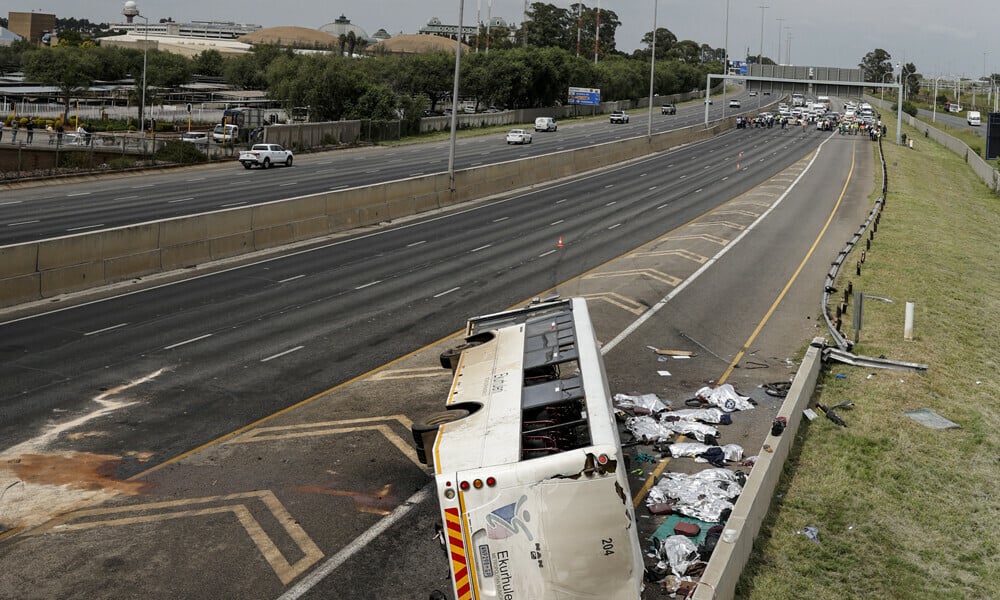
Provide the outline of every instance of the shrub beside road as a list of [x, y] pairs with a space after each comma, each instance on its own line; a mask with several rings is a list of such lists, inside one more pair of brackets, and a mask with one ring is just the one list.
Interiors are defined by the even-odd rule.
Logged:
[[[837, 286], [842, 291], [851, 280], [856, 290], [893, 299], [894, 304], [866, 301], [857, 354], [929, 364], [925, 374], [827, 364], [815, 400], [827, 406], [850, 400], [857, 406], [838, 412], [848, 425], [843, 428], [822, 417], [803, 424], [769, 515], [738, 588], [737, 597], [754, 599], [935, 598], [995, 598], [999, 567], [1000, 531], [997, 527], [1000, 453], [1000, 391], [996, 347], [1000, 334], [1000, 201], [955, 154], [923, 137], [922, 132], [906, 127], [903, 132], [917, 140], [914, 149], [884, 144], [890, 179], [886, 208], [859, 277], [854, 267], [866, 245], [860, 244]], [[928, 408], [961, 426], [957, 429], [931, 429], [910, 419], [903, 412]], [[915, 301], [914, 340], [903, 341], [904, 302]], [[808, 526], [818, 528], [818, 543], [803, 533]], [[844, 320], [848, 338], [853, 309]], [[893, 119], [887, 140], [895, 139]]]

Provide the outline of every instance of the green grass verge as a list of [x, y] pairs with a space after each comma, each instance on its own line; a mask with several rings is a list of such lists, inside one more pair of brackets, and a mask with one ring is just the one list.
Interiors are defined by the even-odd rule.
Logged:
[[[863, 292], [893, 298], [893, 305], [868, 300], [857, 353], [930, 364], [926, 374], [856, 368], [833, 363], [826, 366], [815, 399], [829, 406], [850, 399], [857, 407], [840, 412], [850, 427], [841, 429], [828, 420], [804, 421], [765, 523], [737, 589], [738, 599], [1000, 599], [1000, 402], [1000, 260], [1000, 201], [955, 154], [923, 137], [923, 132], [906, 127], [904, 133], [915, 138], [914, 150], [885, 143], [890, 178], [887, 205], [859, 278], [853, 269], [861, 249], [845, 263], [852, 266], [837, 288], [843, 289], [848, 279]], [[932, 430], [909, 419], [902, 412], [926, 407], [961, 425], [961, 429]], [[904, 302], [915, 301], [915, 340], [903, 341]], [[808, 525], [818, 527], [820, 544], [797, 533]], [[888, 119], [890, 141], [895, 139], [895, 119]]]

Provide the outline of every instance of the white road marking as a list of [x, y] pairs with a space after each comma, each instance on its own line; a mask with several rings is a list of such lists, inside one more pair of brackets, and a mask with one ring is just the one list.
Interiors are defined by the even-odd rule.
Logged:
[[238, 202], [225, 204], [220, 205], [220, 207], [224, 208], [229, 207], [238, 206], [247, 204], [246, 201], [242, 201]]
[[547, 256], [556, 252], [558, 251], [554, 249], [539, 255], [537, 256], [540, 258]]
[[606, 206], [611, 206], [615, 204], [616, 204], [617, 201], [611, 201], [606, 204]]
[[153, 184], [149, 184], [145, 185], [134, 186], [130, 189], [141, 189], [150, 188], [154, 186]]
[[295, 347], [262, 359], [260, 362], [266, 362], [286, 355], [297, 351], [305, 347], [300, 345], [300, 346]]
[[304, 273], [299, 275], [294, 276], [280, 280], [279, 279], [279, 283], [284, 283], [296, 280], [305, 277]]
[[681, 175], [679, 178], [679, 179], [683, 179], [687, 177], [686, 173], [685, 175]]
[[556, 201], [555, 205], [556, 204], [560, 204], [567, 201], [568, 200], [567, 198], [563, 198], [563, 199]]
[[698, 189], [694, 191], [694, 193], [698, 193], [704, 190], [702, 189], [704, 188], [698, 188]]
[[608, 227], [608, 230], [612, 230], [621, 226], [621, 223], [619, 223]]
[[412, 173], [408, 176], [411, 177], [416, 177], [424, 175], [424, 172], [418, 172], [416, 173]]
[[565, 221], [561, 219], [561, 220], [556, 221], [549, 224], [549, 226], [554, 226], [560, 224], [564, 222]]
[[381, 282], [381, 280], [375, 280], [377, 281], [370, 282], [366, 284], [364, 284], [355, 288], [355, 290], [359, 290], [382, 283]]
[[206, 179], [203, 177], [199, 178], [188, 179], [184, 181], [191, 182], [193, 182], [202, 181]]
[[0, 206], [4, 206], [22, 203], [24, 201], [18, 200], [16, 201], [4, 202], [0, 202]]
[[649, 188], [648, 187], [648, 191], [652, 191], [656, 189], [657, 189], [658, 186], [653, 186]]
[[193, 198], [195, 197], [186, 197], [188, 198], [184, 198], [172, 200], [168, 201], [168, 203], [177, 203], [195, 199]]
[[91, 192], [81, 192], [77, 193], [67, 194], [66, 197], [73, 197], [86, 196], [91, 194]]
[[434, 298], [438, 298], [456, 291], [460, 289], [460, 287], [455, 287], [445, 291], [437, 294], [432, 297]]
[[606, 189], [614, 187], [614, 184], [609, 184], [605, 186], [605, 190]]
[[279, 184], [279, 187], [283, 187], [297, 185], [297, 182], [285, 182], [287, 183], [283, 183]]
[[101, 223], [99, 224], [89, 225], [66, 229], [65, 231], [77, 231], [81, 230], [92, 229], [105, 226]]
[[85, 333], [84, 336], [88, 336], [97, 334], [105, 332], [119, 328], [124, 327], [128, 325], [128, 323], [119, 323], [119, 324], [111, 326], [101, 329]]
[[714, 256], [703, 264], [698, 270], [681, 283], [616, 336], [601, 347], [601, 354], [605, 355], [642, 326], [647, 321], [666, 306], [668, 302], [681, 293], [735, 246], [773, 212], [807, 174], [828, 140], [834, 138], [830, 137], [826, 141], [822, 142], [805, 168], [795, 179], [791, 185], [778, 199], [774, 204], [758, 217], [756, 221], [743, 230], [737, 237], [724, 247]]
[[659, 210], [668, 206], [669, 204], [670, 203], [666, 203], [662, 205], [661, 205], [656, 208], [656, 210]]
[[415, 242], [407, 245], [407, 247], [413, 247], [426, 243], [426, 240], [420, 240], [422, 241]]
[[725, 176], [727, 177], [723, 177], [722, 180], [723, 181], [728, 180], [729, 176]]
[[380, 172], [380, 169], [373, 169], [364, 171], [366, 174], [372, 174]]
[[348, 187], [348, 184], [342, 184], [329, 188], [332, 190], [336, 190], [346, 188]]
[[431, 493], [436, 484], [431, 482], [407, 499], [387, 516], [377, 522], [326, 561], [320, 566], [281, 595], [277, 600], [298, 600], [357, 553], [405, 517], [408, 513], [431, 497]]
[[492, 246], [492, 244], [486, 244], [488, 245], [481, 246], [477, 248], [471, 250], [470, 252], [473, 253], [486, 249]]
[[201, 336], [193, 338], [177, 343], [164, 347], [164, 350], [168, 350], [199, 341], [207, 338], [212, 336], [214, 334], [206, 334]]
[[10, 227], [22, 225], [31, 224], [41, 222], [38, 220], [32, 220], [28, 221], [24, 221], [20, 222], [10, 223], [6, 226]]
[[494, 219], [493, 222], [496, 223], [501, 222], [509, 219], [509, 217], [500, 217], [502, 218]]

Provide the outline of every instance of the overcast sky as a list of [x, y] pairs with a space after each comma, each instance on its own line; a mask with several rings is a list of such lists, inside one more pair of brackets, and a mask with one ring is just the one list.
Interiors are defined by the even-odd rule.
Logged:
[[[988, 73], [1000, 72], [1000, 36], [996, 36], [996, 3], [985, 0], [917, 0], [903, 1], [839, 0], [823, 3], [791, 0], [659, 0], [657, 25], [671, 30], [679, 39], [690, 39], [717, 47], [724, 46], [728, 2], [728, 49], [733, 58], [758, 53], [763, 40], [764, 56], [775, 58], [780, 38], [782, 64], [788, 56], [790, 34], [790, 62], [797, 65], [855, 67], [866, 53], [878, 47], [890, 52], [893, 62], [913, 62], [924, 75], [955, 75], [977, 78], [984, 73], [984, 61]], [[175, 21], [212, 20], [255, 23], [265, 27], [291, 25], [318, 28], [343, 14], [370, 34], [383, 27], [389, 34], [415, 33], [433, 16], [450, 25], [458, 21], [459, 0], [289, 0], [281, 2], [234, 0], [137, 0], [140, 11], [152, 21], [171, 16]], [[122, 0], [8, 0], [4, 11], [38, 11], [102, 22], [121, 22]], [[653, 0], [601, 0], [601, 7], [616, 12], [622, 24], [616, 36], [617, 48], [629, 52], [639, 47], [642, 35], [653, 28]], [[524, 0], [492, 0], [492, 14], [516, 25], [522, 21]], [[474, 24], [478, 11], [485, 22], [489, 0], [465, 0], [465, 24]], [[567, 8], [573, 3], [569, 0], [549, 0], [551, 4]], [[585, 0], [586, 6], [595, 7], [598, 0]]]

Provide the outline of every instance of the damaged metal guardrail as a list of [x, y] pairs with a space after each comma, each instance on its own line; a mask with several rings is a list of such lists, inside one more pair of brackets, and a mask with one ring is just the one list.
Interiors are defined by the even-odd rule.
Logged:
[[[904, 370], [926, 371], [929, 366], [925, 364], [896, 361], [890, 359], [859, 356], [851, 353], [854, 344], [841, 333], [842, 317], [846, 312], [847, 300], [853, 290], [851, 283], [845, 291], [843, 303], [837, 307], [835, 316], [830, 316], [830, 297], [838, 291], [833, 285], [846, 259], [870, 229], [866, 250], [869, 249], [886, 202], [888, 175], [881, 137], [878, 144], [882, 175], [882, 194], [875, 202], [867, 218], [840, 252], [832, 263], [826, 277], [822, 299], [822, 311], [831, 337], [835, 346], [826, 348], [823, 353], [824, 360], [836, 360], [851, 365]], [[861, 267], [858, 262], [858, 275]]]

